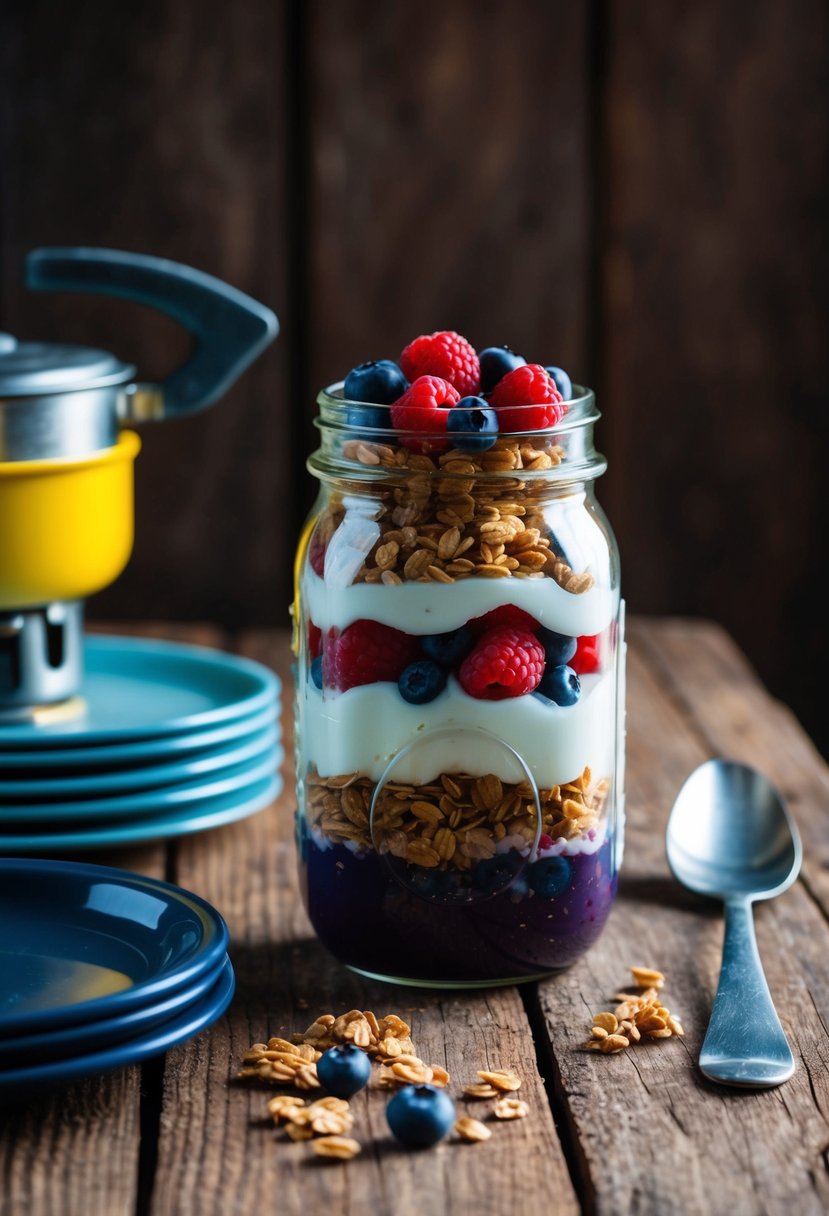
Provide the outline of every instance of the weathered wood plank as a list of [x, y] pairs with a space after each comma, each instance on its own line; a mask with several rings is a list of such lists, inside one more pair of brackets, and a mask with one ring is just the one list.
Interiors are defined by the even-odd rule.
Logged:
[[[573, 1212], [578, 1209], [535, 1063], [530, 1030], [516, 989], [479, 994], [431, 993], [369, 983], [340, 967], [315, 939], [301, 907], [295, 876], [292, 834], [293, 797], [289, 772], [284, 795], [268, 811], [207, 837], [183, 841], [178, 851], [179, 880], [221, 907], [230, 925], [239, 991], [229, 1015], [211, 1031], [172, 1053], [166, 1070], [158, 1169], [153, 1196], [153, 1212], [225, 1213], [230, 1203], [240, 1212], [257, 1212], [272, 1206], [274, 1194], [285, 1213], [321, 1211], [332, 1205], [346, 1214], [473, 1211], [500, 1216], [517, 1201], [526, 1213]], [[355, 1134], [365, 1147], [361, 1157], [341, 1167], [318, 1165], [303, 1144], [274, 1143], [274, 1132], [262, 1126], [266, 1094], [231, 1081], [244, 1050], [253, 1041], [303, 1028], [319, 1013], [369, 1007], [381, 1014], [394, 1011], [411, 1020], [415, 1043], [425, 1059], [446, 1064], [457, 1092], [484, 1065], [516, 1068], [525, 1079], [522, 1091], [533, 1112], [529, 1119], [495, 1127], [492, 1141], [483, 1145], [445, 1143], [429, 1153], [406, 1153], [392, 1141], [384, 1120], [385, 1094], [372, 1088], [354, 1098]], [[278, 641], [247, 638], [243, 649], [275, 664], [287, 682], [285, 636]]]
[[[133, 249], [193, 265], [260, 299], [283, 317], [286, 310], [285, 139], [286, 111], [283, 95], [283, 3], [237, 3], [230, 21], [224, 4], [211, 0], [118, 7], [94, 0], [82, 12], [53, 0], [3, 6], [0, 58], [3, 189], [0, 240], [0, 310], [2, 326], [20, 337], [103, 347], [136, 364], [143, 381], [167, 375], [188, 353], [189, 339], [175, 323], [146, 308], [114, 300], [28, 293], [22, 284], [22, 258], [35, 245], [78, 244]], [[263, 521], [291, 517], [294, 478], [302, 471], [291, 451], [293, 405], [288, 409], [284, 334], [216, 407], [185, 421], [140, 427], [144, 448], [137, 462], [136, 547], [122, 578], [90, 602], [90, 613], [137, 619], [153, 615], [249, 622], [265, 620], [274, 598], [288, 599], [292, 529], [265, 529]]]
[[[719, 968], [722, 931], [718, 907], [688, 895], [671, 879], [664, 856], [664, 832], [672, 800], [687, 772], [714, 750], [693, 710], [666, 679], [666, 667], [650, 659], [649, 622], [631, 628], [628, 709], [628, 830], [620, 897], [601, 940], [579, 965], [539, 989], [571, 1128], [580, 1149], [588, 1202], [599, 1215], [631, 1211], [662, 1216], [699, 1216], [728, 1212], [738, 1216], [791, 1212], [816, 1213], [826, 1211], [829, 1189], [824, 1153], [829, 1137], [829, 1037], [829, 981], [826, 974], [826, 922], [802, 884], [756, 912], [757, 935], [771, 990], [800, 1065], [793, 1079], [778, 1090], [760, 1092], [731, 1091], [705, 1082], [695, 1064], [709, 1014]], [[628, 964], [656, 965], [668, 974], [664, 1001], [682, 1017], [688, 1037], [647, 1044], [609, 1058], [579, 1051], [595, 1011], [613, 1006], [612, 995], [629, 984]], [[704, 633], [684, 624], [684, 656], [689, 665], [698, 663]], [[677, 690], [686, 675], [672, 652]], [[720, 696], [721, 681], [714, 680], [706, 690], [713, 701]], [[751, 1009], [745, 1009], [746, 1027], [750, 1035]]]
[[829, 509], [822, 388], [829, 378], [829, 346], [825, 340], [829, 292], [829, 253], [824, 236], [829, 170], [820, 150], [829, 140], [829, 9], [819, 0], [724, 5], [715, 0], [677, 6], [638, 0], [615, 0], [600, 9], [604, 16], [603, 188], [600, 192], [604, 331], [601, 446], [611, 458], [601, 497], [620, 539], [628, 599], [641, 612], [697, 614], [717, 619], [737, 638], [769, 687], [801, 707], [808, 728], [827, 754], [829, 732], [822, 691], [827, 675], [824, 608], [813, 588], [826, 583], [829, 559], [814, 530]]
[[519, 13], [507, 6], [464, 0], [448, 5], [429, 0], [416, 6], [349, 0], [345, 3], [311, 6], [313, 166], [310, 362], [314, 388], [343, 377], [352, 365], [367, 358], [397, 357], [404, 344], [422, 332], [458, 328], [477, 346], [506, 343], [537, 361], [567, 365], [576, 379], [586, 377], [590, 235], [588, 13], [584, 6], [530, 2]]

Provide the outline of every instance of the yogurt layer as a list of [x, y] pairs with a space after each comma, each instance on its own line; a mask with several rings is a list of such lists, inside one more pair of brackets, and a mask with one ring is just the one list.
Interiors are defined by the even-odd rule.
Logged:
[[[612, 773], [616, 684], [613, 668], [603, 674], [582, 676], [582, 696], [570, 707], [559, 707], [531, 694], [501, 702], [470, 698], [452, 676], [441, 696], [424, 705], [411, 705], [402, 698], [395, 683], [385, 682], [359, 686], [342, 693], [321, 692], [307, 679], [299, 697], [302, 736], [308, 760], [323, 777], [358, 772], [377, 782], [397, 754], [409, 747], [389, 775], [394, 780], [426, 785], [443, 773], [462, 771], [474, 774], [493, 773], [506, 783], [526, 781], [526, 772], [513, 753], [518, 753], [540, 787], [547, 788], [573, 780], [588, 765], [597, 777]], [[424, 587], [431, 597], [436, 588]], [[449, 588], [457, 596], [457, 586]]]
[[302, 582], [300, 592], [305, 614], [324, 632], [332, 628], [343, 629], [358, 619], [370, 619], [413, 635], [422, 636], [449, 632], [503, 604], [512, 604], [527, 612], [548, 629], [569, 636], [595, 635], [605, 630], [617, 612], [611, 587], [596, 584], [588, 591], [578, 595], [566, 591], [551, 578], [530, 579], [469, 577], [451, 584], [407, 582], [399, 585], [357, 584], [333, 588], [308, 567]]

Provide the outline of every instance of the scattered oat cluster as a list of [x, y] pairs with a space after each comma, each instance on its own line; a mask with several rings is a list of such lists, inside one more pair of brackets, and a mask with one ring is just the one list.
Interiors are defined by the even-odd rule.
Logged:
[[685, 1035], [680, 1022], [664, 1005], [659, 996], [665, 977], [659, 970], [641, 967], [630, 967], [634, 984], [642, 990], [638, 994], [618, 993], [615, 998], [619, 1003], [613, 1012], [603, 1011], [594, 1016], [590, 1039], [584, 1045], [584, 1049], [609, 1054], [619, 1052], [644, 1039], [660, 1039]]
[[[308, 821], [333, 842], [352, 841], [367, 849], [374, 847], [422, 867], [444, 870], [471, 870], [475, 862], [493, 857], [500, 842], [508, 838], [520, 848], [533, 841], [536, 834], [535, 795], [528, 783], [505, 784], [493, 773], [477, 777], [461, 774], [442, 774], [438, 781], [421, 787], [387, 780], [376, 805], [373, 840], [369, 822], [369, 810], [375, 786], [369, 778], [351, 774], [322, 777], [313, 770], [308, 775]], [[610, 787], [607, 779], [594, 780], [588, 767], [582, 774], [566, 785], [539, 790], [542, 815], [542, 833], [552, 840], [574, 838], [596, 828]]]
[[[451, 1080], [445, 1067], [426, 1063], [416, 1054], [409, 1024], [393, 1013], [379, 1019], [373, 1012], [353, 1010], [336, 1018], [332, 1013], [320, 1016], [303, 1032], [288, 1039], [273, 1037], [265, 1043], [254, 1043], [244, 1054], [239, 1079], [256, 1079], [301, 1090], [321, 1089], [316, 1065], [325, 1050], [343, 1044], [354, 1044], [377, 1063], [376, 1088], [396, 1090], [406, 1085], [426, 1085], [444, 1089]], [[308, 1141], [314, 1154], [334, 1160], [349, 1160], [361, 1151], [360, 1143], [348, 1136], [354, 1121], [348, 1100], [328, 1095], [309, 1102], [297, 1095], [279, 1094], [268, 1101], [267, 1110], [276, 1125], [284, 1128], [287, 1138], [295, 1142]], [[464, 1087], [463, 1097], [475, 1100], [493, 1100], [492, 1114], [496, 1121], [506, 1121], [526, 1117], [530, 1110], [525, 1102], [513, 1096], [521, 1085], [521, 1078], [511, 1070], [478, 1070], [478, 1081]], [[474, 1142], [490, 1139], [492, 1131], [484, 1122], [464, 1115], [453, 1126], [461, 1141]]]

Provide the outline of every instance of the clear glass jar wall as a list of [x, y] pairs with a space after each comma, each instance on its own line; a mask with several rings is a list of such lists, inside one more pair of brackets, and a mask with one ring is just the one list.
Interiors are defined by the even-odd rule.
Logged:
[[563, 423], [546, 433], [502, 435], [485, 451], [457, 450], [444, 435], [400, 434], [376, 428], [377, 408], [345, 403], [338, 385], [319, 396], [321, 447], [308, 462], [321, 487], [296, 553], [295, 696], [298, 807], [296, 829], [302, 891], [313, 926], [324, 944], [345, 964], [366, 974], [405, 982], [458, 986], [527, 980], [568, 966], [597, 939], [615, 894], [623, 831], [624, 637], [617, 547], [592, 485], [606, 464], [592, 446], [596, 412], [592, 392], [578, 389]]

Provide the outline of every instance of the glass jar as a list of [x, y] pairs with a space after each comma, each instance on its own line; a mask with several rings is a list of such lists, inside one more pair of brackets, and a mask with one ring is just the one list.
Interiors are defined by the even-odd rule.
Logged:
[[592, 445], [597, 412], [592, 392], [576, 387], [563, 420], [551, 431], [500, 434], [496, 440], [471, 437], [392, 431], [388, 408], [347, 402], [337, 384], [318, 397], [321, 445], [308, 462], [321, 487], [297, 551], [294, 623], [298, 855], [303, 896], [314, 930], [339, 961], [368, 976], [419, 985], [476, 986], [536, 979], [569, 965], [598, 938], [615, 896], [623, 832], [624, 638], [617, 546], [592, 486], [607, 465]]

